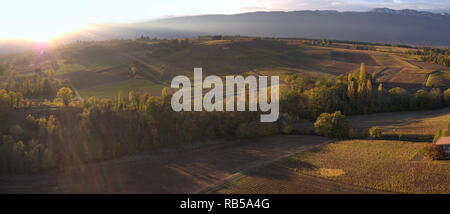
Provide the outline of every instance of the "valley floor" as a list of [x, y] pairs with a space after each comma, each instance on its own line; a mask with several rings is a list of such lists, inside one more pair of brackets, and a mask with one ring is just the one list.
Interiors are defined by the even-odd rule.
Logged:
[[293, 193], [403, 193], [413, 194], [422, 193], [450, 193], [450, 161], [424, 161], [420, 154], [421, 149], [426, 143], [398, 141], [353, 140], [337, 142], [318, 147], [306, 152], [286, 158], [259, 168], [252, 169], [246, 173], [208, 191], [212, 193], [230, 194], [243, 193], [259, 194], [276, 193], [280, 194]]
[[[294, 154], [308, 150], [319, 145], [329, 143], [331, 139], [316, 136], [300, 135], [281, 135], [259, 139], [244, 140], [205, 146], [187, 151], [163, 151], [126, 157], [120, 159], [99, 163], [84, 165], [80, 167], [57, 171], [52, 171], [39, 174], [17, 175], [10, 175], [0, 176], [0, 193], [196, 193], [203, 192], [217, 185], [235, 177], [244, 172], [253, 168], [268, 164]], [[362, 192], [356, 189], [350, 192]]]
[[[443, 164], [435, 163], [417, 162], [417, 154], [424, 143], [418, 143], [399, 141], [353, 141], [334, 144], [332, 139], [309, 135], [281, 135], [265, 138], [236, 141], [205, 145], [196, 148], [182, 149], [166, 149], [98, 163], [89, 164], [62, 170], [55, 170], [36, 174], [4, 175], [0, 176], [0, 193], [370, 193], [393, 192], [442, 192], [442, 188], [446, 188], [450, 182], [448, 175], [450, 167], [447, 161]], [[420, 134], [433, 134], [435, 129], [448, 124], [449, 108], [436, 110], [365, 115], [348, 117], [353, 128], [367, 128], [377, 125], [388, 131], [395, 129], [397, 133], [408, 134], [405, 130], [413, 130]], [[307, 150], [310, 158], [296, 158]], [[389, 177], [390, 173], [401, 176], [397, 178]], [[328, 150], [317, 150], [317, 148], [328, 148]], [[325, 143], [327, 147], [317, 147]], [[373, 174], [369, 178], [365, 172]], [[429, 174], [418, 173], [428, 171]], [[357, 156], [363, 153], [367, 156]], [[429, 185], [439, 185], [435, 187]]]

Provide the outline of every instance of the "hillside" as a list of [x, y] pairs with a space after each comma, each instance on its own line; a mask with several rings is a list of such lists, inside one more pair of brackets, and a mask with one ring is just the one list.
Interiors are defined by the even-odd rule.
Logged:
[[119, 40], [96, 42], [79, 42], [55, 48], [46, 49], [43, 55], [36, 52], [11, 56], [5, 59], [19, 80], [32, 76], [37, 72], [47, 73], [52, 69], [56, 78], [69, 81], [73, 87], [79, 90], [82, 97], [87, 98], [91, 96], [104, 97], [115, 97], [120, 92], [127, 94], [130, 90], [142, 91], [155, 95], [159, 95], [163, 87], [168, 87], [172, 78], [177, 75], [184, 75], [191, 76], [194, 67], [202, 67], [204, 75], [213, 75], [224, 76], [232, 74], [253, 75], [280, 75], [281, 84], [285, 85], [284, 81], [287, 76], [293, 74], [299, 74], [314, 79], [322, 77], [344, 75], [359, 69], [361, 63], [365, 63], [367, 70], [375, 79], [379, 83], [383, 83], [385, 88], [402, 87], [412, 92], [429, 86], [446, 87], [449, 79], [447, 74], [450, 68], [429, 62], [422, 62], [419, 56], [407, 54], [408, 50], [416, 50], [402, 47], [374, 45], [364, 45], [335, 41], [325, 45], [321, 45], [322, 40], [282, 39], [265, 39], [249, 37], [225, 37], [220, 40], [214, 40], [209, 37], [192, 40]]

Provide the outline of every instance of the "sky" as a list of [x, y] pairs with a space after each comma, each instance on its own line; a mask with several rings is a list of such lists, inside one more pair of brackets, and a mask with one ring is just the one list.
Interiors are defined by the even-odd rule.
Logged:
[[395, 9], [413, 9], [437, 12], [450, 11], [450, 0], [333, 0], [207, 0], [63, 0], [4, 0], [2, 4], [2, 11], [0, 15], [0, 39], [29, 39], [41, 41], [45, 41], [67, 32], [77, 31], [89, 23], [127, 23], [166, 17], [208, 14], [231, 14], [255, 11], [282, 11], [305, 10], [327, 10], [350, 11], [367, 11], [373, 8], [384, 7]]

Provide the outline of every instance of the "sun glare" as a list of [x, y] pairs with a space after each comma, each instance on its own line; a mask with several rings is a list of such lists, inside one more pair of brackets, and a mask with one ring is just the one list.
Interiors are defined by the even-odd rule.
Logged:
[[18, 39], [31, 40], [39, 42], [48, 42], [64, 34], [77, 31], [81, 29], [83, 25], [75, 25], [65, 26], [51, 25], [44, 23], [41, 23], [33, 25], [28, 25], [25, 27], [21, 25], [17, 26], [10, 26], [8, 30], [0, 33], [0, 39]]

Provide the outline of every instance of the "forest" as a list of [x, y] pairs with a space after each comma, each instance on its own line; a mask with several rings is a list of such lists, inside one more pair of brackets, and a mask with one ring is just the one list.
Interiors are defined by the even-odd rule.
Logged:
[[159, 147], [174, 147], [201, 141], [205, 142], [216, 139], [239, 139], [266, 136], [281, 133], [288, 134], [294, 132], [293, 122], [304, 119], [316, 122], [316, 134], [344, 139], [350, 137], [347, 123], [344, 115], [354, 115], [381, 112], [404, 111], [442, 108], [450, 106], [450, 89], [443, 91], [438, 88], [427, 90], [420, 89], [413, 93], [399, 87], [386, 90], [381, 83], [377, 85], [362, 63], [358, 71], [335, 77], [323, 77], [316, 79], [298, 74], [289, 75], [284, 79], [290, 87], [281, 94], [280, 107], [281, 115], [277, 123], [259, 123], [259, 112], [174, 112], [170, 106], [171, 94], [165, 87], [159, 96], [153, 96], [149, 94], [132, 91], [127, 95], [118, 94], [116, 98], [100, 98], [92, 97], [82, 100], [76, 99], [71, 88], [64, 83], [53, 78], [51, 72], [43, 80], [39, 74], [17, 82], [10, 74], [7, 82], [0, 91], [2, 117], [15, 109], [32, 108], [33, 102], [29, 100], [37, 96], [52, 96], [56, 99], [38, 105], [58, 105], [57, 109], [42, 117], [27, 116], [23, 123], [10, 128], [7, 133], [2, 133], [0, 151], [0, 172], [34, 172], [46, 169], [67, 167], [84, 163], [111, 159]]

